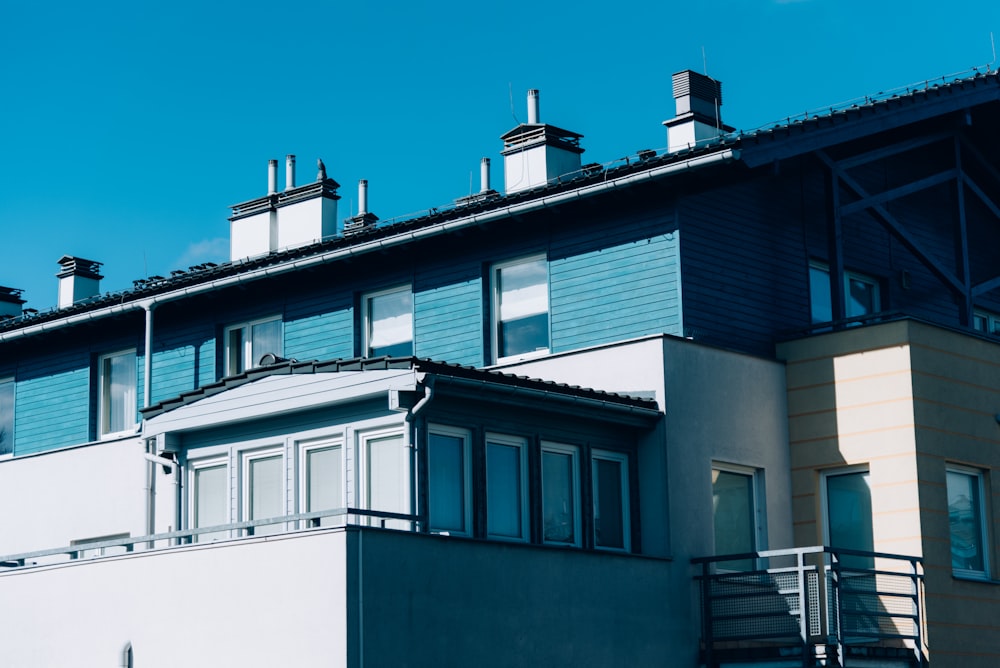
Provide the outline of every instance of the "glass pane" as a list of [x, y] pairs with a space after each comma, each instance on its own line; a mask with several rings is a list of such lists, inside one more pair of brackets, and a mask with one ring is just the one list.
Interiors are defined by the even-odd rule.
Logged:
[[979, 495], [979, 476], [950, 471], [947, 474], [947, 486], [952, 562], [953, 569], [985, 572], [985, 560], [983, 550], [981, 506]]
[[407, 289], [368, 298], [367, 303], [369, 328], [368, 337], [368, 355], [373, 357], [382, 355], [397, 356], [411, 356], [413, 351], [412, 339], [413, 335], [412, 293]]
[[457, 436], [431, 433], [429, 439], [428, 465], [430, 526], [433, 530], [465, 532], [465, 520], [464, 439]]
[[[342, 451], [340, 446], [308, 450], [306, 456], [306, 512], [335, 509], [343, 507], [342, 478]], [[339, 517], [324, 517], [319, 520], [319, 526], [335, 525], [341, 522]]]
[[102, 394], [101, 398], [102, 412], [102, 434], [117, 433], [125, 430], [135, 423], [135, 411], [136, 357], [134, 352], [104, 358], [102, 362], [101, 375]]
[[282, 356], [281, 323], [278, 319], [266, 322], [255, 324], [252, 328], [251, 348], [250, 359], [246, 361], [249, 368], [259, 366], [260, 359], [267, 353], [272, 353], [278, 356]]
[[496, 443], [487, 443], [486, 453], [487, 489], [487, 533], [491, 536], [501, 536], [515, 538], [524, 538], [522, 523], [522, 496], [521, 447]]
[[[367, 439], [368, 468], [367, 466], [368, 505], [369, 509], [406, 514], [410, 513], [410, 489], [411, 484], [409, 448], [405, 446], [402, 435]], [[386, 521], [385, 526], [404, 528], [409, 524]], [[372, 524], [381, 525], [380, 520], [373, 520]]]
[[623, 462], [595, 457], [593, 470], [594, 480], [594, 517], [595, 545], [602, 547], [625, 548], [625, 535], [623, 495]]
[[[753, 479], [751, 475], [735, 473], [716, 469], [712, 471], [713, 479], [713, 504], [715, 551], [717, 555], [746, 553], [756, 551], [755, 529], [756, 525], [753, 495]], [[725, 567], [746, 570], [752, 569], [752, 560], [726, 562]]]
[[[827, 496], [830, 547], [865, 551], [874, 551], [871, 497], [868, 472], [827, 476]], [[872, 568], [874, 563], [873, 558], [844, 556], [841, 560], [842, 565], [852, 568]]]
[[555, 542], [576, 544], [576, 517], [574, 478], [574, 459], [571, 454], [559, 452], [543, 451], [542, 456], [543, 532], [543, 539], [548, 542]]
[[810, 267], [810, 286], [811, 318], [812, 324], [832, 321], [832, 308], [829, 272], [823, 268]]
[[231, 376], [241, 373], [244, 369], [244, 358], [245, 354], [244, 345], [244, 333], [245, 331], [243, 327], [229, 330], [227, 342], [227, 364], [226, 375]]
[[[227, 474], [227, 468], [224, 463], [217, 466], [196, 468], [194, 472], [194, 511], [193, 524], [194, 528], [198, 528], [222, 525], [228, 523]], [[196, 535], [196, 541], [203, 541], [226, 537], [225, 532]]]
[[[248, 464], [249, 510], [247, 520], [264, 519], [276, 517], [283, 515], [284, 511], [282, 480], [284, 469], [282, 455], [276, 455], [271, 457], [250, 459]], [[283, 529], [281, 523], [254, 527], [253, 535], [280, 533]]]
[[847, 317], [855, 317], [874, 313], [879, 310], [877, 291], [877, 286], [873, 283], [852, 277], [848, 277], [848, 292]]
[[549, 346], [548, 317], [548, 284], [546, 260], [540, 259], [497, 269], [496, 279], [498, 296], [498, 356], [502, 357], [540, 350], [547, 350]]
[[15, 385], [13, 381], [8, 380], [6, 381], [0, 381], [0, 455], [9, 454], [13, 453], [14, 421], [14, 397]]

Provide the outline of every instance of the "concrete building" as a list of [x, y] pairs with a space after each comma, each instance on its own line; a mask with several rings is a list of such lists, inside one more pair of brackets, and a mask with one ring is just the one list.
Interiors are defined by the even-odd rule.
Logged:
[[505, 193], [494, 192], [485, 159], [480, 192], [418, 218], [382, 225], [368, 209], [366, 181], [359, 184], [359, 214], [337, 221], [338, 186], [321, 165], [315, 182], [299, 186], [292, 155], [279, 193], [277, 161], [269, 163], [267, 195], [233, 206], [230, 260], [142, 280], [123, 293], [101, 294], [99, 261], [60, 258], [58, 309], [27, 311], [20, 290], [0, 287], [0, 597], [10, 614], [0, 637], [0, 664], [12, 666], [389, 665], [994, 666], [1000, 658], [1000, 599], [995, 562], [1000, 523], [1000, 191], [1000, 78], [995, 71], [929, 84], [745, 134], [722, 124], [720, 82], [689, 71], [673, 77], [677, 116], [667, 121], [668, 147], [609, 165], [583, 164], [584, 136], [541, 122], [537, 91], [530, 91], [528, 122], [504, 134]]

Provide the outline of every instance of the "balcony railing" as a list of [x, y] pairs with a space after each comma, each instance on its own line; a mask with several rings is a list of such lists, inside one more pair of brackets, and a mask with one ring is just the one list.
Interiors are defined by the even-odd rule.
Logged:
[[234, 539], [328, 526], [362, 526], [412, 531], [418, 531], [422, 518], [416, 515], [352, 508], [342, 508], [238, 522], [222, 525], [189, 529], [142, 536], [126, 536], [73, 542], [70, 546], [0, 556], [0, 569], [6, 569], [46, 565], [100, 556], [104, 556], [204, 542]]
[[719, 666], [724, 657], [745, 659], [769, 654], [801, 657], [803, 666], [843, 666], [848, 655], [861, 652], [923, 667], [924, 660], [921, 558], [898, 555], [837, 549], [820, 546], [694, 559], [702, 604], [702, 640], [706, 667]]

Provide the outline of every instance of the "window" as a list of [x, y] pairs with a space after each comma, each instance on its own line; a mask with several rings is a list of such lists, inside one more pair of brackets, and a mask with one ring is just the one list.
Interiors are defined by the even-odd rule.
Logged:
[[[301, 488], [303, 497], [302, 502], [303, 513], [344, 508], [342, 444], [338, 441], [311, 444], [302, 446], [301, 455], [303, 463]], [[310, 526], [326, 526], [339, 524], [342, 518], [327, 516], [312, 521]]]
[[259, 364], [261, 357], [268, 353], [282, 356], [282, 335], [281, 320], [277, 317], [249, 322], [227, 327], [224, 334], [224, 343], [225, 375], [230, 376], [238, 374]]
[[494, 434], [486, 434], [486, 530], [488, 538], [497, 538], [507, 540], [527, 540], [529, 536], [528, 506], [526, 497], [527, 449], [524, 439]]
[[[191, 528], [201, 528], [229, 524], [228, 467], [225, 459], [217, 459], [209, 461], [195, 462], [190, 465], [191, 507]], [[212, 532], [195, 536], [196, 543], [228, 537], [227, 532]]]
[[468, 482], [472, 476], [469, 454], [469, 432], [441, 427], [431, 427], [428, 439], [428, 498], [430, 531], [461, 535], [471, 534], [471, 507]]
[[628, 468], [628, 458], [626, 454], [600, 450], [594, 450], [592, 454], [593, 497], [594, 517], [594, 543], [596, 547], [626, 550], [630, 549]]
[[13, 454], [14, 438], [14, 417], [15, 383], [13, 379], [0, 379], [0, 456]]
[[[845, 318], [858, 317], [875, 313], [882, 309], [878, 281], [874, 278], [846, 270], [844, 274]], [[833, 315], [829, 269], [825, 264], [814, 262], [810, 264], [810, 284], [811, 318], [812, 323], [823, 323], [833, 321]]]
[[580, 546], [580, 510], [578, 450], [574, 447], [543, 442], [541, 450], [542, 509], [543, 524], [542, 531], [544, 543]]
[[497, 265], [493, 269], [491, 280], [493, 299], [493, 333], [494, 355], [496, 361], [517, 357], [522, 357], [547, 353], [549, 349], [549, 318], [548, 267], [546, 259], [540, 256]]
[[962, 576], [988, 578], [989, 574], [986, 546], [985, 516], [983, 502], [983, 477], [981, 472], [959, 467], [949, 467], [946, 473], [951, 556], [953, 574]]
[[[874, 548], [870, 478], [868, 470], [852, 470], [825, 473], [826, 534], [828, 547], [873, 552]], [[840, 559], [841, 565], [850, 568], [869, 569], [874, 567], [874, 558], [862, 556], [845, 556]]]
[[[412, 479], [410, 449], [401, 433], [388, 433], [364, 434], [359, 436], [360, 449], [363, 454], [364, 462], [362, 498], [367, 509], [392, 513], [410, 514], [412, 506], [411, 499]], [[410, 521], [389, 519], [385, 520], [376, 517], [371, 520], [371, 525], [405, 529], [410, 528]]]
[[987, 333], [996, 334], [1000, 334], [1000, 315], [982, 310], [976, 309], [973, 316], [973, 325], [974, 329]]
[[[242, 478], [241, 482], [242, 514], [243, 521], [268, 519], [285, 515], [284, 492], [283, 484], [285, 469], [284, 458], [281, 450], [269, 450], [261, 452], [242, 453]], [[254, 535], [264, 535], [278, 533], [284, 530], [283, 524], [274, 523], [257, 526], [247, 533]]]
[[409, 286], [366, 295], [362, 299], [364, 345], [362, 353], [364, 357], [391, 356], [411, 356], [413, 352], [413, 300], [411, 288]]
[[[738, 467], [728, 467], [715, 466], [712, 471], [712, 490], [715, 555], [738, 554], [754, 552], [758, 551], [758, 505], [754, 470]], [[726, 563], [727, 567], [739, 570], [752, 570], [754, 560], [736, 560]]]
[[128, 350], [101, 356], [98, 361], [98, 378], [99, 396], [98, 400], [99, 420], [99, 433], [101, 437], [122, 433], [134, 427], [136, 420], [137, 399], [136, 394], [136, 354], [134, 350]]

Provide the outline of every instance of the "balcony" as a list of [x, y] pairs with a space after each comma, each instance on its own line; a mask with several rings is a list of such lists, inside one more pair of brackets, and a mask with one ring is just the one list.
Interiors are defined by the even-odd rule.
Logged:
[[835, 666], [891, 666], [924, 667], [927, 646], [923, 634], [922, 573], [921, 558], [873, 552], [863, 552], [819, 546], [694, 559], [702, 606], [702, 664], [708, 668], [742, 665]]

